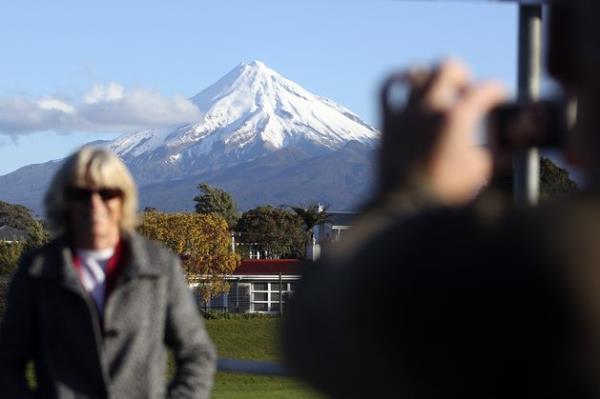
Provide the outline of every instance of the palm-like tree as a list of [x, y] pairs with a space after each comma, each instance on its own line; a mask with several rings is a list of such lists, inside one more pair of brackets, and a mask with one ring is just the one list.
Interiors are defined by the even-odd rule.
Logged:
[[330, 216], [327, 212], [329, 206], [323, 206], [318, 203], [311, 203], [305, 206], [287, 206], [291, 209], [302, 219], [308, 238], [312, 240], [313, 235], [312, 231], [313, 227], [326, 222], [330, 220]]

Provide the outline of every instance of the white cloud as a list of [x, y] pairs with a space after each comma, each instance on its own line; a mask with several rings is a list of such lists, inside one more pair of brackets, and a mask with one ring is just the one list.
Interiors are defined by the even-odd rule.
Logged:
[[180, 95], [166, 97], [157, 92], [144, 89], [127, 90], [118, 83], [111, 82], [105, 85], [96, 84], [78, 101], [70, 102], [51, 97], [45, 97], [33, 100], [21, 97], [0, 98], [0, 134], [12, 135], [51, 130], [64, 132], [77, 131], [100, 132], [113, 131], [120, 132], [127, 130], [174, 125], [196, 121], [201, 118], [201, 113], [191, 101]]
[[75, 112], [74, 107], [62, 101], [52, 98], [44, 98], [37, 101], [40, 108], [46, 110], [56, 110], [61, 111], [68, 114], [74, 114]]
[[119, 100], [123, 98], [125, 91], [123, 87], [117, 83], [112, 82], [107, 85], [101, 85], [97, 84], [93, 86], [91, 90], [84, 96], [84, 102], [87, 104], [93, 104], [101, 102], [107, 102]]
[[42, 101], [32, 101], [22, 98], [0, 98], [0, 132], [7, 134], [16, 134], [53, 129], [62, 130], [67, 126], [73, 126], [73, 113], [66, 112], [55, 106], [50, 106], [51, 102], [46, 99]]

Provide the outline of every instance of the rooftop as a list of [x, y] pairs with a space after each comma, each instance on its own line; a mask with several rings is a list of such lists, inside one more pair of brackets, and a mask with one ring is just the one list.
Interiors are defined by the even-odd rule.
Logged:
[[236, 275], [276, 275], [280, 273], [283, 275], [300, 275], [303, 268], [303, 261], [296, 259], [268, 259], [252, 260], [246, 259], [241, 261], [241, 265], [236, 270], [233, 274]]
[[0, 228], [0, 241], [21, 241], [27, 239], [27, 234], [25, 231], [6, 225], [2, 225]]
[[359, 213], [351, 212], [347, 212], [333, 211], [328, 213], [329, 217], [329, 223], [334, 226], [352, 226], [352, 223]]

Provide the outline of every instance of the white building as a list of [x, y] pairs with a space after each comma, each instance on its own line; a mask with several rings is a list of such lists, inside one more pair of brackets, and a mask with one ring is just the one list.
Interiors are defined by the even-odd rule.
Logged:
[[[253, 313], [280, 314], [280, 305], [285, 312], [285, 300], [293, 293], [296, 282], [300, 279], [303, 262], [297, 259], [244, 259], [232, 275], [226, 278], [230, 286], [229, 292], [212, 298], [208, 304], [206, 309], [237, 313]], [[198, 284], [191, 284], [192, 288]]]

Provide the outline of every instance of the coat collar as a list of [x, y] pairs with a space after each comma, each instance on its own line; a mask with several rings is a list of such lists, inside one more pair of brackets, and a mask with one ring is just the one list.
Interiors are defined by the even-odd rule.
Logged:
[[[73, 252], [68, 240], [65, 236], [61, 236], [33, 254], [33, 258], [29, 272], [30, 276], [39, 278], [59, 280], [62, 285], [71, 290], [77, 292], [81, 292], [82, 288], [73, 264]], [[148, 242], [136, 232], [123, 234], [123, 239], [125, 254], [124, 261], [127, 263], [123, 269], [123, 276], [126, 280], [138, 277], [155, 277], [161, 274], [160, 266], [156, 261], [152, 262], [148, 249]]]
[[126, 252], [126, 262], [129, 264], [125, 267], [124, 272], [125, 276], [132, 278], [135, 277], [155, 277], [162, 274], [161, 266], [157, 259], [152, 259], [149, 252], [147, 240], [135, 232], [131, 232], [124, 235], [123, 239], [125, 244]]

